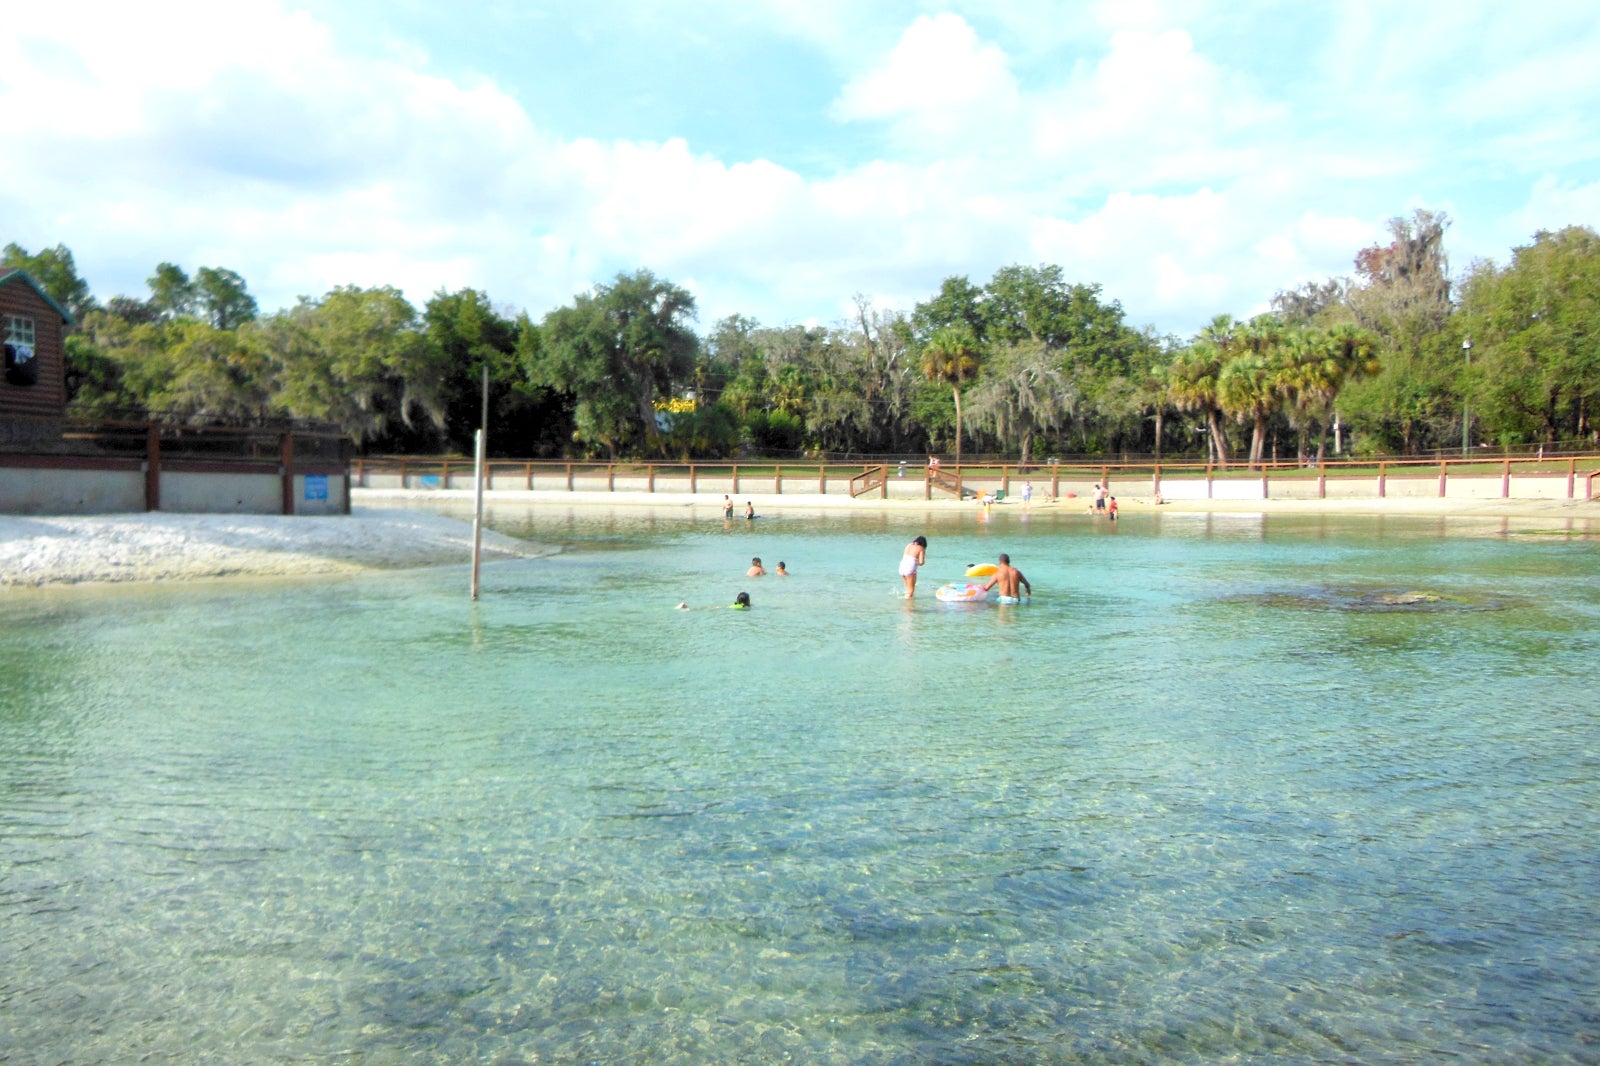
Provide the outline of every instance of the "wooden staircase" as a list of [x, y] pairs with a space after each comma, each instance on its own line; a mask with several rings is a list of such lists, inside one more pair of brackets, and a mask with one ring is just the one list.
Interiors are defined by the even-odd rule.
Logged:
[[928, 471], [928, 480], [931, 488], [952, 493], [959, 499], [964, 498], [965, 494], [962, 479], [959, 474], [948, 471], [941, 467], [934, 467]]
[[880, 492], [881, 498], [887, 498], [888, 468], [885, 464], [867, 468], [863, 473], [852, 477], [850, 484], [850, 494], [853, 498], [861, 496], [876, 489]]

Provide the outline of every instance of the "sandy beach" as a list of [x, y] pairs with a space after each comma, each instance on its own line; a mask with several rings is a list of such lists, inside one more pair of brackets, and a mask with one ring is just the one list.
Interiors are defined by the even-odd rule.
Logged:
[[[357, 490], [351, 517], [299, 517], [155, 513], [94, 516], [0, 516], [0, 590], [97, 583], [326, 574], [469, 563], [472, 554], [471, 491]], [[1183, 500], [1156, 506], [1149, 498], [1120, 498], [1123, 516], [1193, 513], [1434, 517], [1448, 522], [1449, 532], [1495, 534], [1515, 528], [1565, 530], [1585, 535], [1600, 535], [1600, 501], [1410, 498], [1322, 500]], [[720, 494], [553, 492], [486, 493], [486, 507], [592, 508], [631, 511], [688, 508], [711, 519], [721, 514]], [[758, 514], [823, 514], [845, 512], [886, 512], [943, 516], [978, 510], [975, 502], [950, 500], [914, 501], [789, 493], [739, 495], [736, 518], [750, 501]], [[1087, 515], [1088, 501], [1078, 498], [1053, 501], [1002, 500], [991, 509], [989, 520], [1007, 521], [1025, 513]], [[547, 555], [555, 549], [484, 530], [484, 561]]]
[[[154, 513], [93, 516], [0, 516], [0, 590], [77, 584], [346, 573], [471, 562], [472, 523], [423, 510], [359, 507], [351, 516], [311, 517]], [[549, 553], [550, 549], [484, 529], [482, 558], [487, 561]]]

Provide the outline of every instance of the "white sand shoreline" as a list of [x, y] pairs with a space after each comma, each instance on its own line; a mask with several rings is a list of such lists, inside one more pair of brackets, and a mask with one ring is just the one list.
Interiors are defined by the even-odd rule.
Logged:
[[[65, 585], [350, 573], [376, 569], [398, 569], [471, 562], [472, 523], [421, 509], [377, 509], [360, 506], [349, 516], [280, 516], [154, 513], [86, 516], [0, 516], [0, 590]], [[483, 531], [483, 560], [547, 555], [552, 549], [487, 530]]]
[[[472, 492], [455, 490], [357, 490], [352, 516], [310, 517], [156, 513], [89, 516], [0, 516], [0, 592], [67, 585], [352, 573], [368, 570], [464, 564], [470, 561]], [[1194, 514], [1435, 517], [1451, 531], [1497, 533], [1516, 527], [1555, 529], [1564, 526], [1584, 535], [1600, 535], [1600, 501], [1406, 498], [1321, 500], [1184, 500], [1156, 506], [1148, 498], [1119, 498], [1125, 520], [1151, 514]], [[721, 494], [550, 491], [487, 493], [486, 504], [490, 509], [522, 507], [596, 509], [638, 513], [690, 509], [698, 517], [721, 517]], [[738, 495], [736, 515], [749, 500], [758, 513], [827, 514], [849, 512], [944, 516], [976, 511], [977, 504], [952, 500], [892, 500], [786, 493]], [[1087, 515], [1088, 502], [1080, 498], [1025, 504], [1012, 498], [994, 506], [989, 519], [1004, 522], [1025, 513]], [[545, 555], [556, 549], [485, 530], [483, 540], [485, 561]]]

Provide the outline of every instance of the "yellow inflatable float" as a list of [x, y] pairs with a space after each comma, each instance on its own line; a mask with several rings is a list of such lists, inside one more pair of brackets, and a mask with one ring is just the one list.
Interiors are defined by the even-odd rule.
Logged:
[[999, 570], [996, 564], [972, 564], [967, 569], [964, 575], [970, 578], [991, 577]]

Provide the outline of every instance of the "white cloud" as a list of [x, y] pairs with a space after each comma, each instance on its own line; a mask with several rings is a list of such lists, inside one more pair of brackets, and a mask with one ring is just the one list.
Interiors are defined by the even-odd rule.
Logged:
[[[1073, 20], [1029, 0], [1001, 10], [962, 0], [931, 16], [916, 8], [776, 1], [728, 10], [734, 26], [793, 34], [844, 72], [809, 96], [833, 104], [811, 118], [831, 157], [851, 160], [810, 176], [757, 149], [734, 159], [672, 131], [629, 139], [557, 138], [537, 126], [514, 84], [443, 73], [424, 41], [375, 27], [370, 38], [345, 39], [286, 0], [158, 0], [156, 10], [68, 0], [21, 8], [0, 39], [0, 98], [12, 167], [0, 189], [1, 241], [70, 246], [98, 295], [138, 294], [157, 261], [237, 268], [267, 309], [344, 284], [398, 284], [418, 304], [440, 288], [474, 287], [537, 316], [619, 271], [645, 267], [698, 293], [704, 324], [734, 311], [772, 322], [846, 316], [855, 291], [909, 307], [953, 273], [981, 282], [1008, 263], [1059, 263], [1073, 280], [1100, 283], [1134, 321], [1188, 332], [1221, 311], [1248, 315], [1279, 289], [1348, 270], [1352, 255], [1413, 203], [1450, 207], [1469, 252], [1501, 255], [1535, 231], [1598, 217], [1594, 78], [1581, 60], [1595, 35], [1573, 7], [1542, 19], [1488, 11], [1378, 14], [1356, 3], [1302, 28], [1293, 79], [1269, 77], [1249, 16], [1183, 0], [1104, 4]], [[1542, 46], [1569, 106], [1550, 106], [1535, 90]], [[1519, 45], [1502, 59], [1470, 32], [1477, 17]], [[1504, 184], [1495, 198], [1474, 199], [1472, 183], [1487, 174]], [[1426, 62], [1401, 64], [1412, 39], [1431, 42]], [[1312, 43], [1330, 34], [1341, 45], [1323, 55]]]
[[994, 45], [981, 43], [971, 25], [955, 14], [916, 18], [880, 65], [847, 83], [833, 107], [833, 114], [843, 120], [897, 120], [923, 134], [951, 131], [981, 116], [991, 122], [1014, 106], [1018, 90], [1003, 52]]

